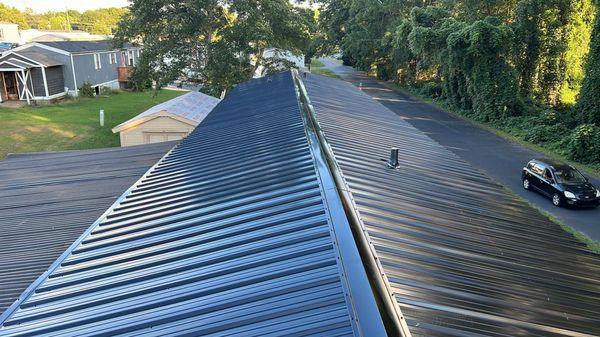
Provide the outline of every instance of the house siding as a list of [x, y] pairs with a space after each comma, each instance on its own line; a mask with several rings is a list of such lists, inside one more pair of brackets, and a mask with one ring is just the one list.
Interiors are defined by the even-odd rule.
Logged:
[[46, 96], [44, 83], [42, 71], [40, 68], [32, 68], [31, 71], [30, 75], [31, 79], [29, 82], [30, 85], [32, 85], [32, 94], [37, 97]]
[[[184, 136], [193, 131], [195, 127], [170, 117], [166, 116], [162, 116], [150, 120], [120, 132], [121, 147], [145, 144], [150, 143], [149, 134], [156, 135], [162, 134], [169, 135], [179, 135]], [[170, 137], [165, 137], [165, 142], [168, 138]]]
[[42, 54], [58, 62], [64, 64], [61, 67], [63, 82], [60, 92], [64, 92], [64, 87], [68, 87], [70, 91], [71, 90], [75, 90], [75, 86], [73, 80], [73, 69], [72, 71], [70, 56], [51, 51], [34, 45], [30, 45], [26, 50]]
[[[92, 86], [103, 85], [118, 88], [118, 84], [117, 80], [118, 76], [117, 67], [127, 64], [127, 50], [134, 50], [134, 64], [137, 64], [138, 60], [137, 52], [138, 48], [128, 48], [125, 52], [125, 57], [123, 60], [122, 50], [106, 51], [96, 52], [100, 55], [101, 63], [101, 69], [95, 69], [94, 58], [94, 53], [76, 53], [68, 55], [63, 54], [34, 45], [29, 45], [25, 50], [42, 54], [64, 65], [56, 67], [46, 68], [49, 90], [50, 95], [64, 92], [66, 87], [71, 94], [75, 94], [75, 90], [81, 87], [85, 82], [89, 82]], [[43, 87], [43, 81], [35, 84], [35, 80], [41, 78], [42, 74], [36, 72], [34, 82], [34, 88], [36, 96], [45, 96], [45, 91]], [[109, 63], [109, 54], [116, 53], [116, 62], [112, 64]], [[59, 69], [62, 74], [57, 74]], [[72, 76], [75, 72], [75, 78]], [[51, 75], [47, 74], [51, 71]]]
[[19, 33], [18, 26], [17, 24], [7, 23], [0, 23], [0, 29], [2, 32], [2, 34], [0, 34], [0, 42], [19, 43], [20, 41], [20, 37]]
[[48, 86], [48, 91], [50, 96], [61, 93], [65, 91], [65, 86], [62, 67], [60, 66], [50, 67], [46, 68], [46, 75]]
[[94, 53], [86, 54], [73, 54], [73, 61], [76, 69], [77, 83], [78, 87], [80, 87], [86, 82], [90, 83], [93, 86], [113, 81], [117, 81], [117, 67], [119, 64], [119, 56], [117, 56], [117, 62], [113, 64], [109, 64], [109, 54], [113, 52], [101, 52], [97, 53], [100, 57], [101, 63], [101, 69], [95, 69], [94, 58]]

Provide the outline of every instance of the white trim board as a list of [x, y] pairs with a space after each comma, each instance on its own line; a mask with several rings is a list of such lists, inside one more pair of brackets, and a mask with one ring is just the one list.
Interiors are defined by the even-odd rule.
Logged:
[[12, 51], [17, 51], [27, 49], [33, 46], [39, 47], [43, 49], [44, 49], [58, 53], [65, 55], [71, 55], [71, 53], [67, 51], [60, 49], [52, 47], [36, 42], [33, 42], [17, 47], [11, 50]]

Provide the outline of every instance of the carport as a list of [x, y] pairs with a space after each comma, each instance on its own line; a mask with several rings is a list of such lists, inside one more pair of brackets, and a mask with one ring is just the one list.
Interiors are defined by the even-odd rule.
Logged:
[[[11, 100], [25, 100], [29, 104], [34, 100], [48, 100], [63, 95], [62, 89], [63, 85], [62, 70], [62, 64], [39, 54], [35, 55], [24, 55], [24, 53], [18, 53], [10, 51], [0, 58], [0, 101]], [[53, 76], [53, 80], [60, 82], [54, 84], [59, 84], [60, 92], [52, 92], [49, 89], [47, 74], [49, 70], [54, 74], [58, 74], [61, 76]]]

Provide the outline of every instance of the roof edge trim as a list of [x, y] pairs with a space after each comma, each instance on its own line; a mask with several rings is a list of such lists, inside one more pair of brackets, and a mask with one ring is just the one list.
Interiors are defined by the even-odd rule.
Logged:
[[31, 284], [23, 292], [4, 312], [0, 314], [0, 327], [2, 327], [9, 318], [13, 315], [23, 302], [31, 296], [40, 284], [44, 282], [62, 263], [82, 242], [113, 210], [117, 206], [129, 195], [134, 188], [152, 172], [155, 168], [161, 164], [166, 157], [170, 155], [173, 150], [177, 148], [179, 143], [174, 146], [153, 165], [133, 184], [115, 200], [111, 206], [90, 226], [53, 262], [47, 270], [43, 273]]
[[57, 48], [44, 45], [44, 44], [36, 42], [31, 42], [26, 44], [25, 44], [16, 48], [12, 49], [12, 51], [17, 51], [27, 49], [34, 46], [54, 52], [65, 55], [70, 55], [71, 53], [62, 49]]
[[297, 70], [292, 68], [292, 73], [299, 95], [301, 110], [307, 120], [307, 128], [312, 128], [316, 136], [320, 150], [324, 156], [326, 168], [332, 176], [334, 183], [334, 188], [337, 192], [359, 253], [373, 291], [388, 334], [394, 336], [411, 337], [407, 323], [395, 298], [375, 251], [365, 227], [360, 218], [358, 211], [342, 173], [331, 148], [320, 125], [306, 89]]

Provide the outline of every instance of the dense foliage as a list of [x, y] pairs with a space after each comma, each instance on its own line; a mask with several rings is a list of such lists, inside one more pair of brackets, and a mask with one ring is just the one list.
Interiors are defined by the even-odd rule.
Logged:
[[311, 17], [300, 9], [295, 7], [287, 0], [231, 0], [227, 1], [211, 0], [192, 1], [154, 0], [134, 0], [119, 27], [116, 40], [126, 40], [137, 41], [145, 45], [140, 64], [134, 71], [133, 80], [137, 82], [151, 80], [159, 87], [179, 78], [200, 84], [203, 91], [217, 96], [223, 91], [244, 80], [250, 78], [261, 65], [268, 71], [287, 66], [278, 55], [266, 56], [264, 52], [269, 48], [299, 53], [308, 48]]
[[[590, 46], [590, 51], [587, 65], [586, 66], [587, 71], [582, 86], [579, 100], [577, 104], [577, 109], [583, 122], [596, 124], [596, 125], [600, 126], [600, 15], [597, 15], [593, 31]], [[600, 1], [598, 5], [600, 8]]]
[[105, 8], [85, 11], [82, 13], [74, 10], [70, 10], [63, 12], [50, 12], [39, 14], [34, 13], [30, 10], [23, 12], [15, 8], [9, 7], [0, 3], [0, 17], [3, 21], [18, 24], [20, 29], [27, 29], [32, 28], [44, 30], [80, 30], [95, 34], [112, 34], [118, 23], [127, 10], [123, 8]]
[[340, 47], [344, 62], [370, 72], [381, 79], [392, 80], [421, 94], [438, 99], [444, 104], [477, 120], [492, 124], [535, 143], [545, 145], [583, 162], [600, 164], [600, 152], [585, 156], [580, 153], [584, 145], [588, 151], [600, 151], [597, 147], [587, 146], [595, 139], [600, 122], [600, 29], [595, 18], [597, 9], [593, 0], [418, 0], [400, 2], [393, 0], [368, 1], [360, 0], [324, 0], [321, 17], [328, 43]]

